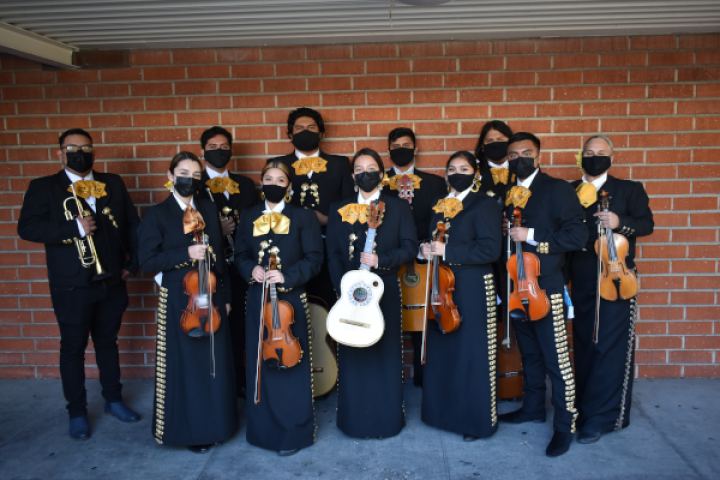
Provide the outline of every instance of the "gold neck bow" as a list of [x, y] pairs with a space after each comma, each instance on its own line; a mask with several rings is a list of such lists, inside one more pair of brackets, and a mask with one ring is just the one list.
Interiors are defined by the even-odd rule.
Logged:
[[290, 219], [286, 216], [277, 212], [271, 212], [263, 215], [254, 221], [253, 235], [254, 237], [268, 234], [271, 230], [277, 234], [289, 234]]
[[512, 204], [517, 208], [524, 208], [526, 205], [531, 195], [531, 191], [525, 187], [519, 186], [513, 186], [508, 192], [506, 198], [505, 205], [508, 206]]
[[[80, 180], [73, 183], [76, 195], [84, 199], [89, 199], [90, 195], [96, 198], [104, 197], [108, 195], [105, 190], [106, 184], [97, 181], [89, 180]], [[68, 187], [68, 192], [73, 192], [73, 187]]]
[[201, 214], [190, 205], [188, 205], [184, 213], [183, 220], [184, 233], [187, 234], [193, 232], [199, 232], [205, 228], [205, 223]]
[[509, 177], [509, 170], [504, 168], [490, 168], [491, 173], [494, 184], [501, 183], [507, 185]]
[[326, 172], [327, 170], [326, 166], [328, 162], [320, 157], [306, 157], [296, 161], [292, 165], [295, 170], [295, 175], [307, 175], [311, 171], [315, 173]]
[[576, 188], [576, 192], [582, 206], [587, 209], [588, 207], [597, 202], [597, 190], [595, 186], [591, 183], [585, 183], [583, 182]]
[[345, 206], [337, 210], [342, 216], [342, 221], [348, 223], [353, 224], [357, 221], [364, 225], [367, 221], [367, 217], [369, 210], [369, 205], [357, 204], [358, 203], [353, 203]]
[[463, 210], [463, 205], [461, 201], [455, 198], [446, 198], [438, 201], [438, 203], [432, 209], [437, 213], [443, 213], [444, 217], [451, 219], [455, 217], [459, 213]]
[[397, 174], [388, 178], [388, 185], [391, 190], [398, 190], [400, 186], [400, 183], [403, 177], [407, 177], [411, 180], [413, 185], [413, 189], [419, 189], [420, 187], [421, 178], [413, 174]]
[[230, 194], [239, 194], [240, 192], [238, 187], [238, 183], [228, 177], [216, 177], [205, 182], [210, 189], [213, 194], [222, 193], [226, 191]]

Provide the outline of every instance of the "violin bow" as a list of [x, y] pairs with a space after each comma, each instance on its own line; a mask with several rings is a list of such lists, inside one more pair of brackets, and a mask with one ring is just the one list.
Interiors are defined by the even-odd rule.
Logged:
[[424, 365], [426, 360], [426, 345], [427, 323], [427, 313], [429, 299], [430, 281], [430, 274], [432, 267], [432, 262], [433, 256], [430, 252], [430, 257], [426, 266], [426, 281], [425, 302], [424, 306], [423, 329], [422, 343], [421, 358], [421, 364]]
[[[509, 307], [510, 293], [510, 288], [511, 282], [510, 278], [509, 271], [507, 271], [507, 260], [506, 263], [506, 305], [505, 320], [506, 324], [505, 329], [505, 337], [501, 343], [509, 350], [511, 346], [510, 329], [510, 311]], [[512, 220], [508, 219], [507, 248], [507, 258], [509, 261], [511, 254], [511, 238], [509, 232], [511, 225], [511, 221]]]
[[264, 314], [267, 279], [267, 267], [265, 267], [265, 275], [263, 280], [262, 296], [260, 314], [260, 323], [258, 337], [258, 349], [256, 371], [256, 375], [255, 396], [254, 401], [256, 405], [260, 402], [260, 385], [261, 367], [262, 345], [262, 336], [264, 325]]
[[[595, 322], [593, 336], [593, 343], [598, 345], [599, 337], [600, 309], [601, 289], [602, 265], [602, 250], [603, 248], [602, 237], [605, 233], [600, 219], [597, 220], [598, 235], [597, 270], [596, 305], [595, 303]], [[600, 205], [598, 205], [598, 210], [600, 210]], [[612, 239], [607, 239], [607, 241], [612, 241]]]

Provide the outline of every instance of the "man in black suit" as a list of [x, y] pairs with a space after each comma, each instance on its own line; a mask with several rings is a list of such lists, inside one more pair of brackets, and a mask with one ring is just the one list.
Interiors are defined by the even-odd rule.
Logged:
[[[292, 198], [290, 204], [314, 210], [321, 224], [323, 236], [325, 236], [330, 205], [335, 202], [352, 197], [354, 193], [354, 184], [351, 173], [349, 160], [346, 156], [331, 155], [320, 150], [319, 143], [324, 136], [325, 128], [321, 114], [313, 109], [303, 107], [295, 110], [289, 114], [287, 136], [295, 148], [293, 153], [272, 159], [281, 161], [291, 168], [295, 174], [292, 183]], [[309, 295], [319, 297], [330, 307], [336, 302], [336, 295], [333, 288], [327, 265], [327, 248], [325, 248], [326, 256], [320, 273], [305, 286]]]
[[[420, 244], [428, 242], [429, 223], [432, 213], [432, 208], [440, 197], [444, 197], [447, 193], [447, 187], [443, 178], [433, 174], [421, 171], [416, 168], [416, 157], [419, 148], [413, 130], [401, 127], [391, 131], [388, 136], [388, 151], [394, 166], [386, 172], [389, 179], [389, 190], [397, 191], [399, 198], [407, 200], [410, 204], [416, 228], [417, 237]], [[422, 386], [422, 371], [421, 356], [422, 332], [412, 332], [411, 336], [414, 350], [413, 363], [413, 381], [415, 386]], [[405, 283], [401, 282], [402, 288], [409, 288]]]
[[[71, 129], [60, 135], [57, 156], [65, 168], [56, 174], [32, 180], [26, 193], [18, 224], [18, 234], [26, 240], [45, 244], [51, 298], [61, 334], [60, 373], [70, 419], [70, 436], [81, 441], [90, 437], [84, 381], [84, 354], [90, 334], [92, 336], [105, 406], [105, 413], [126, 422], [137, 422], [141, 417], [122, 402], [117, 337], [128, 300], [126, 281], [138, 269], [138, 249], [137, 230], [140, 220], [123, 181], [119, 175], [92, 171], [94, 152], [91, 136], [82, 129]], [[79, 258], [79, 242], [86, 247], [84, 266]], [[85, 218], [80, 218], [76, 201], [72, 197], [74, 189]], [[91, 258], [91, 241], [95, 247], [95, 262]], [[67, 210], [63, 206], [68, 196]]]
[[254, 183], [249, 177], [229, 172], [227, 166], [232, 156], [232, 134], [220, 126], [215, 126], [203, 132], [201, 136], [202, 155], [205, 161], [205, 168], [202, 173], [203, 186], [197, 197], [209, 199], [215, 202], [222, 221], [224, 257], [229, 265], [228, 267], [232, 292], [231, 303], [231, 311], [228, 317], [232, 342], [238, 396], [245, 397], [244, 389], [245, 381], [244, 349], [245, 345], [245, 301], [248, 285], [234, 266], [234, 243], [233, 239], [237, 221], [242, 210], [257, 203], [257, 196]]

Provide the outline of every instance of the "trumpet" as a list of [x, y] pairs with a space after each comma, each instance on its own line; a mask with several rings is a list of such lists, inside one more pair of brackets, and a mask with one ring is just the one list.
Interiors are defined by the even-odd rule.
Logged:
[[[100, 262], [92, 236], [87, 231], [85, 238], [79, 239], [75, 237], [74, 242], [77, 248], [79, 257], [81, 264], [84, 268], [91, 268], [95, 265], [96, 274], [91, 281], [100, 281], [112, 276], [105, 271]], [[63, 205], [66, 219], [69, 221], [75, 220], [75, 217], [68, 206], [68, 202], [74, 200], [78, 213], [77, 217], [81, 219], [93, 214], [88, 210], [84, 210], [82, 205], [76, 194], [74, 186], [71, 184], [73, 195], [65, 199]]]

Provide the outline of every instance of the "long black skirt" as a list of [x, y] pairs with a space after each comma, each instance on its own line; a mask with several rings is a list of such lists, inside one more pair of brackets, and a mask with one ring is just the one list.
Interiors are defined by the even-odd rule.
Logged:
[[606, 433], [628, 427], [634, 374], [636, 298], [611, 302], [601, 299], [600, 310], [599, 340], [596, 345], [593, 341], [595, 310], [596, 280], [595, 275], [597, 258], [594, 252], [574, 252], [572, 268], [572, 297], [575, 315], [573, 322], [574, 348], [577, 388], [577, 404], [579, 412], [578, 427], [584, 431]]
[[497, 321], [496, 291], [492, 265], [483, 265], [454, 272], [456, 289], [453, 298], [462, 320], [459, 330], [444, 335], [433, 320], [428, 323], [421, 416], [423, 422], [434, 427], [453, 432], [483, 438], [491, 437], [497, 430], [496, 387]]
[[291, 450], [304, 448], [314, 444], [316, 430], [312, 386], [312, 353], [306, 292], [303, 288], [298, 288], [286, 293], [278, 292], [278, 299], [288, 301], [294, 309], [293, 334], [299, 341], [304, 353], [299, 364], [286, 370], [280, 370], [261, 363], [260, 402], [255, 405], [256, 380], [260, 318], [262, 298], [262, 284], [253, 284], [248, 288], [246, 317], [247, 393], [247, 441], [252, 445], [271, 450]]
[[[228, 439], [237, 431], [238, 423], [235, 376], [229, 327], [222, 293], [216, 292], [213, 302], [220, 307], [221, 324], [214, 336], [214, 348], [210, 337], [192, 338], [182, 331], [180, 322], [182, 311], [188, 306], [188, 298], [184, 291], [182, 282], [170, 282], [163, 278], [163, 285], [160, 289], [156, 346], [156, 365], [155, 394], [152, 425], [152, 433], [158, 443], [169, 445], [197, 445], [218, 443]], [[214, 368], [215, 376], [210, 376]]]
[[360, 438], [387, 438], [397, 435], [405, 425], [405, 417], [403, 395], [403, 370], [401, 300], [399, 278], [395, 275], [382, 276], [384, 283], [384, 293], [379, 305], [384, 316], [385, 328], [383, 336], [376, 344], [366, 348], [358, 348], [338, 345], [338, 376], [337, 425], [348, 436]]

